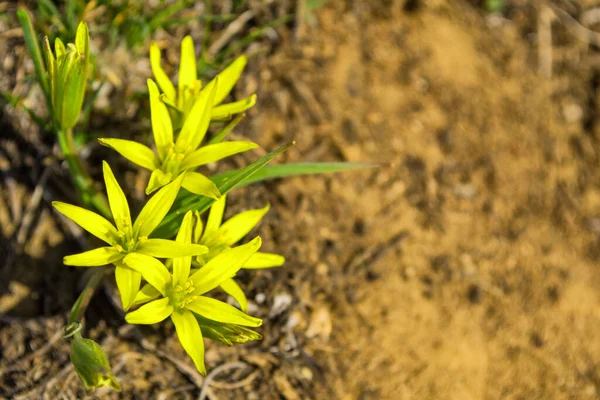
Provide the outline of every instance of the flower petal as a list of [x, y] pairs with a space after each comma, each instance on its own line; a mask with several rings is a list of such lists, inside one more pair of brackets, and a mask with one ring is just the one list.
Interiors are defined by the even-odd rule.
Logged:
[[57, 201], [53, 201], [52, 204], [56, 210], [70, 219], [87, 231], [102, 240], [111, 245], [113, 245], [117, 237], [117, 229], [107, 220], [101, 216], [93, 212], [77, 206]]
[[194, 294], [203, 294], [213, 289], [228, 279], [232, 278], [246, 261], [261, 247], [261, 237], [257, 237], [249, 243], [229, 249], [224, 250], [208, 262], [199, 270], [190, 277], [196, 289]]
[[152, 72], [157, 82], [163, 93], [173, 102], [175, 101], [176, 97], [176, 92], [174, 86], [161, 66], [161, 57], [160, 50], [157, 44], [152, 40], [150, 48], [150, 60]]
[[181, 149], [186, 149], [186, 151], [193, 151], [199, 146], [203, 139], [210, 124], [212, 103], [218, 86], [218, 82], [212, 86], [204, 88], [200, 93], [188, 115], [178, 136], [176, 142], [177, 147]]
[[136, 219], [134, 225], [134, 234], [138, 237], [147, 236], [158, 226], [170, 209], [178, 193], [185, 175], [186, 173], [182, 174], [172, 182], [161, 188], [145, 205]]
[[[185, 256], [183, 257], [173, 257], [173, 285], [184, 284], [190, 274], [192, 256]], [[184, 217], [176, 238], [177, 243], [188, 245], [192, 243], [192, 235], [194, 216], [192, 211], [188, 211]]]
[[232, 278], [221, 283], [220, 287], [224, 291], [234, 299], [238, 304], [240, 308], [244, 313], [248, 313], [248, 302], [245, 294], [239, 285]]
[[217, 237], [220, 242], [228, 246], [232, 245], [240, 240], [258, 224], [264, 215], [268, 212], [270, 206], [268, 203], [264, 208], [245, 211], [234, 216], [221, 225], [217, 233]]
[[118, 230], [124, 232], [130, 230], [132, 226], [129, 207], [127, 200], [123, 191], [117, 181], [110, 167], [106, 161], [103, 161], [103, 173], [111, 211], [114, 220]]
[[180, 61], [178, 83], [178, 105], [181, 110], [187, 99], [186, 93], [186, 88], [191, 88], [197, 79], [196, 60], [193, 41], [191, 36], [185, 36], [181, 43]]
[[122, 156], [135, 164], [151, 171], [158, 167], [158, 160], [154, 152], [146, 146], [137, 142], [128, 140], [111, 138], [98, 138], [99, 143], [116, 151]]
[[186, 308], [206, 318], [219, 322], [254, 327], [262, 326], [262, 320], [248, 315], [232, 306], [228, 304], [218, 300], [204, 296], [200, 296], [186, 306]]
[[209, 244], [216, 235], [221, 224], [223, 216], [226, 203], [226, 197], [224, 194], [219, 200], [214, 202], [211, 206], [204, 233], [200, 242], [204, 244]]
[[192, 242], [195, 243], [199, 243], [203, 232], [203, 223], [200, 215], [202, 215], [197, 211], [193, 211], [193, 227]]
[[153, 80], [147, 78], [147, 84], [149, 92], [151, 115], [151, 122], [154, 139], [160, 160], [164, 160], [169, 149], [173, 143], [173, 131], [172, 122], [167, 107], [160, 99], [160, 95], [157, 87]]
[[122, 262], [116, 263], [115, 276], [117, 285], [121, 298], [123, 308], [126, 312], [130, 308], [139, 290], [141, 279], [141, 274], [122, 264]]
[[163, 321], [173, 313], [173, 308], [169, 303], [169, 299], [167, 298], [152, 301], [142, 306], [137, 310], [130, 312], [125, 315], [125, 320], [131, 324], [141, 324], [148, 325], [157, 323]]
[[150, 284], [146, 283], [140, 290], [137, 294], [132, 305], [139, 305], [154, 300], [160, 296], [160, 292]]
[[242, 55], [235, 60], [224, 70], [215, 77], [207, 86], [211, 85], [218, 78], [219, 82], [218, 89], [213, 101], [213, 106], [221, 103], [229, 94], [240, 77], [247, 63], [247, 59], [245, 55]]
[[182, 162], [181, 169], [188, 169], [193, 168], [220, 160], [227, 157], [259, 147], [260, 146], [255, 143], [244, 141], [234, 141], [230, 142], [224, 142], [200, 147], [199, 149], [187, 155]]
[[137, 248], [137, 252], [150, 256], [160, 258], [171, 258], [189, 256], [195, 256], [207, 253], [209, 248], [200, 244], [182, 243], [165, 239], [151, 238], [140, 243]]
[[247, 262], [243, 265], [242, 269], [262, 269], [266, 268], [279, 267], [285, 263], [285, 258], [282, 256], [277, 254], [258, 252], [256, 252], [249, 258]]
[[256, 94], [249, 97], [235, 102], [228, 103], [214, 107], [211, 111], [211, 120], [222, 119], [229, 119], [232, 115], [241, 113], [247, 110], [252, 107], [256, 104]]
[[113, 247], [102, 247], [77, 254], [65, 256], [63, 259], [63, 264], [70, 266], [83, 266], [87, 267], [100, 266], [111, 264], [123, 258], [123, 254]]
[[123, 259], [123, 263], [128, 267], [137, 272], [149, 283], [153, 286], [164, 296], [166, 295], [166, 288], [171, 282], [171, 276], [165, 265], [154, 257], [136, 252], [137, 253], [130, 253]]
[[190, 311], [184, 310], [181, 312], [175, 312], [171, 314], [171, 318], [175, 326], [178, 338], [183, 348], [192, 359], [197, 369], [202, 375], [206, 375], [206, 370], [204, 360], [204, 346], [202, 334], [198, 323], [193, 314]]
[[172, 173], [164, 173], [161, 169], [156, 169], [152, 171], [152, 172], [145, 191], [146, 196], [150, 194], [171, 182], [172, 178]]
[[220, 193], [217, 186], [210, 179], [199, 173], [195, 172], [187, 172], [184, 180], [182, 184], [184, 188], [192, 193], [215, 199], [222, 197]]

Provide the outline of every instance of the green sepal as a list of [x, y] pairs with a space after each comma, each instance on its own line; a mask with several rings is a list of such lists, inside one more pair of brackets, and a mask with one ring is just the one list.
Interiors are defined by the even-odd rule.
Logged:
[[251, 341], [262, 340], [262, 335], [252, 329], [239, 325], [222, 323], [210, 320], [194, 313], [204, 337], [217, 341], [229, 346], [236, 344], [242, 344]]

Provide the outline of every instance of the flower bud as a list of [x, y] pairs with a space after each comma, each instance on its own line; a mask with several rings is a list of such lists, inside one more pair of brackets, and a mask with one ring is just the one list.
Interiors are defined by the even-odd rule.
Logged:
[[70, 359], [74, 366], [75, 370], [83, 382], [86, 389], [94, 389], [102, 387], [110, 387], [116, 391], [120, 391], [120, 386], [111, 372], [111, 368], [106, 355], [101, 346], [91, 339], [83, 338], [76, 336], [71, 343]]

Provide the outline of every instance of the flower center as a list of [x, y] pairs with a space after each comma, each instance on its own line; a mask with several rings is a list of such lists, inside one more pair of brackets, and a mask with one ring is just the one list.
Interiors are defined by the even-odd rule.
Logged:
[[117, 242], [115, 246], [120, 252], [125, 254], [136, 251], [139, 244], [147, 239], [147, 237], [142, 237], [136, 238], [133, 234], [132, 229], [128, 229], [124, 231], [119, 231], [117, 234]]
[[188, 148], [182, 149], [178, 148], [175, 144], [171, 144], [171, 145], [163, 161], [161, 166], [161, 170], [166, 174], [171, 173], [173, 177], [176, 176], [180, 173], [180, 167], [181, 163], [190, 149]]
[[195, 290], [195, 288], [190, 280], [188, 280], [182, 285], [175, 285], [167, 288], [167, 296], [169, 299], [171, 304], [176, 310], [181, 311], [190, 303], [195, 300], [198, 296], [193, 294]]

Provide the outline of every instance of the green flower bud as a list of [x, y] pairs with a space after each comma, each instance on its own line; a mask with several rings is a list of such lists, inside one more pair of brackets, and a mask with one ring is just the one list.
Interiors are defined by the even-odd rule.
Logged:
[[83, 382], [86, 389], [95, 389], [101, 387], [110, 387], [116, 391], [120, 391], [120, 386], [111, 372], [111, 368], [106, 355], [101, 346], [93, 340], [76, 336], [71, 343], [71, 348], [70, 359], [74, 366], [75, 370]]
[[58, 37], [55, 42], [54, 55], [47, 37], [44, 41], [44, 50], [49, 78], [51, 95], [52, 109], [55, 121], [65, 130], [71, 129], [76, 123], [83, 103], [89, 66], [90, 42], [88, 29], [86, 23], [80, 23], [77, 30], [75, 44], [69, 43], [66, 47]]

